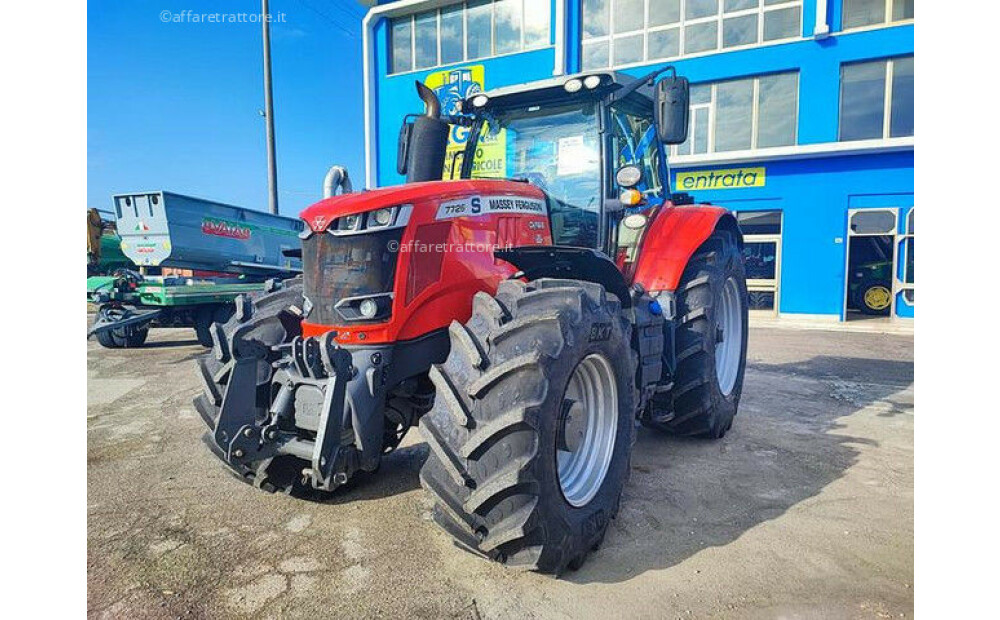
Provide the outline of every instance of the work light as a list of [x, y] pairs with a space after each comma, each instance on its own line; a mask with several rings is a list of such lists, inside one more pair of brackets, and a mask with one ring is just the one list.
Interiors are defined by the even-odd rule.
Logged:
[[601, 81], [601, 77], [597, 75], [593, 75], [585, 78], [583, 82], [584, 86], [589, 89], [595, 89], [600, 85]]
[[580, 80], [575, 78], [567, 81], [564, 85], [564, 89], [569, 93], [575, 93], [581, 90], [583, 86], [583, 82]]

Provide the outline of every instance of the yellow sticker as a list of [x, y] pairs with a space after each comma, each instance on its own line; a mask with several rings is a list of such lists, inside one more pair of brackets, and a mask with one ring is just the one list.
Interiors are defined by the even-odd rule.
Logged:
[[766, 169], [762, 167], [727, 169], [717, 170], [705, 170], [677, 173], [674, 186], [676, 190], [685, 191], [709, 189], [732, 189], [758, 187], [764, 187], [766, 180]]
[[[459, 103], [472, 96], [485, 90], [485, 73], [483, 65], [474, 65], [430, 73], [424, 83], [434, 91], [441, 103], [441, 108], [444, 115], [460, 115]], [[475, 157], [473, 176], [482, 177], [506, 177], [506, 140], [505, 131], [501, 130], [497, 135], [480, 138]], [[459, 178], [462, 162], [462, 155], [469, 138], [469, 128], [453, 125], [450, 132], [442, 178], [446, 179]]]

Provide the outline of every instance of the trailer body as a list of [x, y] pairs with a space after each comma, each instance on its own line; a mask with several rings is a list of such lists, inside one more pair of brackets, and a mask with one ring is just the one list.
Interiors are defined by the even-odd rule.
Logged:
[[284, 252], [299, 248], [298, 236], [304, 227], [301, 220], [164, 191], [120, 193], [113, 198], [118, 233], [122, 240], [122, 252], [139, 267], [169, 267], [252, 275], [271, 275], [277, 272], [296, 272], [301, 270], [301, 259], [286, 256]]

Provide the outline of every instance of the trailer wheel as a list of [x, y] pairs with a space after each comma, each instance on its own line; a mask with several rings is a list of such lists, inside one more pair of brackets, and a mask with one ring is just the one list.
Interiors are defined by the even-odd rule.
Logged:
[[[136, 348], [143, 345], [148, 335], [149, 329], [148, 324], [140, 327], [128, 326], [116, 329], [106, 330], [95, 334], [98, 343], [105, 348]], [[130, 316], [131, 311], [105, 306], [99, 309], [95, 322], [105, 320], [121, 320]]]
[[495, 297], [479, 292], [474, 299], [473, 314], [465, 325], [455, 322], [450, 326], [451, 350], [444, 364], [434, 366], [429, 374], [437, 390], [433, 409], [420, 420], [420, 430], [432, 450], [420, 474], [422, 484], [435, 501], [433, 517], [464, 548], [506, 564], [554, 574], [579, 567], [588, 552], [600, 545], [611, 518], [615, 517], [629, 470], [637, 395], [634, 383], [636, 358], [630, 348], [631, 325], [622, 313], [619, 300], [596, 284], [571, 280], [543, 279], [531, 282], [502, 281]]
[[735, 234], [726, 230], [717, 230], [697, 250], [686, 267], [676, 294], [677, 309], [676, 334], [677, 365], [673, 390], [653, 396], [642, 422], [647, 426], [680, 435], [720, 438], [731, 428], [741, 395], [746, 364], [748, 312], [748, 298], [744, 265]]

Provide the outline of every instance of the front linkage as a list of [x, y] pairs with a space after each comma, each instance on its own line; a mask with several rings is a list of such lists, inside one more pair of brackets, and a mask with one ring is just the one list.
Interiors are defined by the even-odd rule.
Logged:
[[378, 467], [381, 454], [394, 448], [408, 427], [430, 406], [430, 399], [404, 392], [418, 380], [394, 380], [393, 346], [346, 348], [335, 343], [336, 331], [313, 337], [302, 337], [298, 332], [299, 310], [294, 298], [301, 299], [301, 289], [292, 288], [260, 298], [253, 306], [245, 296], [238, 299], [235, 315], [229, 323], [213, 325], [214, 352], [199, 362], [205, 390], [194, 402], [211, 431], [204, 438], [210, 449], [243, 479], [266, 490], [305, 494], [328, 492], [348, 481], [358, 470], [373, 471]]

